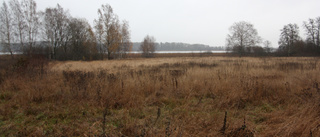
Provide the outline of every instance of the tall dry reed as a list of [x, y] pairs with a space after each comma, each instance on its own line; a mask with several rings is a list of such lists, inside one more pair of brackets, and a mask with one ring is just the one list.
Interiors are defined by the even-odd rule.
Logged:
[[0, 92], [0, 133], [5, 136], [23, 136], [27, 135], [34, 136], [121, 136], [235, 136], [239, 135], [274, 136], [319, 136], [320, 132], [319, 113], [320, 107], [320, 83], [319, 58], [255, 58], [211, 57], [193, 58], [183, 57], [181, 58], [163, 58], [128, 60], [99, 61], [87, 62], [47, 62], [43, 60], [23, 60], [2, 71], [1, 75]]

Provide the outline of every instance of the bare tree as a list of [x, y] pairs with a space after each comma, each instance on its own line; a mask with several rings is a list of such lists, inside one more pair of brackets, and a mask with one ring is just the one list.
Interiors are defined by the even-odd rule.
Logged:
[[271, 49], [272, 43], [268, 40], [267, 40], [263, 42], [265, 52], [269, 54], [270, 52], [271, 54]]
[[227, 35], [226, 43], [227, 49], [231, 50], [235, 53], [239, 54], [241, 56], [247, 53], [251, 52], [251, 47], [253, 46], [257, 46], [261, 41], [260, 35], [259, 37], [257, 31], [252, 24], [242, 21], [241, 22], [237, 22], [229, 28], [230, 34]]
[[101, 60], [102, 59], [105, 57], [103, 55], [105, 54], [103, 44], [103, 39], [105, 32], [104, 34], [104, 29], [103, 18], [101, 10], [99, 8], [98, 12], [99, 18], [94, 20], [94, 22], [95, 26], [94, 26], [96, 37], [98, 47]]
[[126, 56], [127, 52], [129, 52], [132, 48], [132, 44], [130, 35], [129, 26], [128, 22], [127, 21], [123, 21], [122, 25], [121, 26], [121, 43], [118, 49], [119, 58], [124, 58]]
[[32, 49], [35, 46], [38, 36], [40, 24], [39, 18], [39, 14], [36, 9], [37, 9], [37, 6], [35, 1], [33, 0], [23, 0], [22, 3], [22, 8], [24, 12], [24, 16], [26, 23], [26, 34], [28, 46], [27, 51], [26, 51], [28, 55], [31, 55]]
[[118, 50], [121, 44], [121, 27], [118, 19], [117, 17], [117, 15], [107, 31], [107, 35], [108, 34], [106, 39], [107, 45], [108, 59], [113, 59], [114, 57], [114, 55]]
[[284, 50], [287, 54], [287, 56], [290, 56], [293, 52], [294, 44], [300, 40], [299, 32], [299, 28], [297, 24], [287, 24], [289, 25], [285, 25], [281, 31], [280, 39], [278, 43], [279, 43], [279, 49]]
[[303, 28], [305, 29], [307, 36], [307, 41], [310, 42], [315, 45], [319, 47], [320, 45], [320, 17], [319, 17], [315, 19], [309, 19], [309, 21], [307, 22], [303, 22]]
[[97, 48], [97, 40], [94, 32], [93, 31], [92, 27], [88, 24], [90, 23], [87, 23], [87, 31], [86, 36], [87, 34], [87, 40], [86, 38], [85, 44], [88, 48], [89, 55], [88, 59], [91, 60], [100, 58], [99, 57], [99, 56]]
[[25, 18], [25, 12], [23, 8], [22, 9], [22, 4], [18, 1], [20, 0], [11, 0], [10, 3], [10, 7], [13, 13], [13, 18], [14, 32], [16, 37], [17, 42], [21, 43], [20, 44], [20, 49], [21, 51], [25, 51], [25, 47], [24, 45], [26, 37], [26, 30], [27, 26]]
[[318, 17], [316, 18], [317, 28], [318, 32], [317, 33], [317, 43], [319, 47], [320, 45], [320, 17]]
[[64, 10], [58, 3], [56, 8], [47, 8], [43, 14], [44, 14], [43, 19], [44, 32], [45, 36], [44, 39], [49, 42], [50, 47], [51, 51], [51, 56], [49, 57], [56, 59], [57, 53], [58, 48], [62, 47], [64, 53], [68, 52], [67, 51], [67, 43], [69, 39], [68, 31], [69, 21], [70, 16], [69, 12]]
[[140, 50], [142, 51], [142, 56], [145, 57], [152, 57], [154, 56], [155, 48], [155, 38], [152, 36], [147, 35], [142, 42], [140, 46]]
[[13, 53], [13, 37], [14, 39], [13, 32], [13, 26], [12, 24], [13, 22], [11, 10], [8, 7], [6, 3], [7, 2], [3, 2], [2, 6], [0, 10], [0, 35], [2, 46], [3, 44], [4, 51], [9, 52], [12, 58], [14, 58]]

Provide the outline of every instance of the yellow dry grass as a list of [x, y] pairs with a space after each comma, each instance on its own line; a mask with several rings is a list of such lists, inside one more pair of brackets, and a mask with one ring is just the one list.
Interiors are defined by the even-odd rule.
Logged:
[[[7, 70], [8, 76], [2, 75], [0, 98], [1, 102], [0, 107], [0, 132], [5, 136], [15, 135], [48, 136], [92, 136], [96, 135], [119, 136], [253, 136], [320, 136], [320, 124], [318, 120], [320, 116], [320, 65], [319, 58], [303, 57], [281, 58], [255, 58], [247, 57], [243, 58], [229, 57], [182, 57], [180, 58], [162, 58], [113, 60], [84, 62], [80, 61], [51, 62], [47, 67], [39, 67], [41, 62], [34, 66], [29, 65], [21, 69]], [[226, 124], [223, 130], [225, 112], [227, 112]]]

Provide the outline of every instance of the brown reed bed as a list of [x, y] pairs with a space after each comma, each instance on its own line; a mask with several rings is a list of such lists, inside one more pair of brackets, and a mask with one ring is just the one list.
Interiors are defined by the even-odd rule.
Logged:
[[247, 58], [225, 57], [181, 57], [179, 58], [160, 58], [81, 62], [82, 61], [49, 62], [42, 60], [21, 60], [1, 71], [0, 94], [0, 133], [4, 136], [320, 136], [320, 124], [318, 120], [320, 116], [320, 77], [319, 58]]

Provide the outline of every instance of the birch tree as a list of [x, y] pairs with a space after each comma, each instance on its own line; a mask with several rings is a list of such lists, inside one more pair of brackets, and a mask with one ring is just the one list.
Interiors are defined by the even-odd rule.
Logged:
[[129, 23], [127, 21], [123, 21], [122, 25], [121, 26], [121, 44], [119, 48], [119, 57], [122, 58], [126, 56], [127, 52], [129, 52], [131, 50], [132, 46], [131, 37], [130, 38]]
[[44, 13], [43, 20], [42, 20], [44, 28], [44, 39], [49, 42], [49, 44], [51, 51], [51, 57], [55, 59], [57, 58], [57, 52], [58, 48], [62, 48], [64, 53], [68, 52], [67, 51], [67, 43], [70, 38], [67, 31], [68, 31], [69, 19], [71, 17], [68, 11], [64, 10], [58, 3], [56, 7], [57, 8], [47, 8]]
[[117, 50], [121, 42], [121, 34], [120, 29], [119, 20], [116, 14], [113, 13], [113, 10], [111, 6], [107, 4], [106, 5], [102, 5], [100, 9], [98, 9], [98, 18], [99, 19], [95, 20], [95, 31], [97, 34], [97, 40], [102, 43], [100, 43], [101, 45], [100, 49], [102, 49], [102, 52], [103, 56], [106, 52], [108, 60], [113, 58], [113, 54], [116, 53]]
[[39, 18], [39, 14], [37, 11], [37, 6], [35, 1], [33, 0], [26, 0], [22, 1], [22, 8], [24, 12], [24, 16], [26, 25], [26, 39], [28, 47], [26, 50], [27, 54], [30, 55], [32, 54], [32, 48], [35, 46], [38, 36], [40, 24]]
[[94, 20], [95, 27], [94, 25], [95, 34], [97, 42], [98, 50], [100, 57], [100, 59], [103, 59], [104, 58], [103, 54], [104, 56], [105, 52], [103, 44], [104, 30], [104, 26], [103, 22], [102, 13], [100, 9], [98, 11], [99, 18]]
[[25, 18], [25, 13], [21, 3], [19, 0], [12, 0], [8, 3], [10, 3], [10, 7], [13, 13], [13, 26], [14, 32], [16, 39], [15, 39], [17, 43], [20, 43], [20, 50], [23, 52], [25, 52], [26, 48], [25, 49], [26, 35], [26, 30], [27, 26]]
[[145, 57], [153, 57], [155, 50], [155, 38], [152, 36], [147, 35], [142, 42], [140, 46], [140, 50], [142, 51], [142, 56]]
[[6, 3], [7, 2], [3, 2], [2, 6], [0, 10], [0, 34], [1, 42], [3, 46], [3, 48], [5, 52], [9, 52], [12, 58], [14, 58], [13, 53], [13, 37], [14, 39], [13, 32], [13, 22], [11, 10], [8, 7]]

